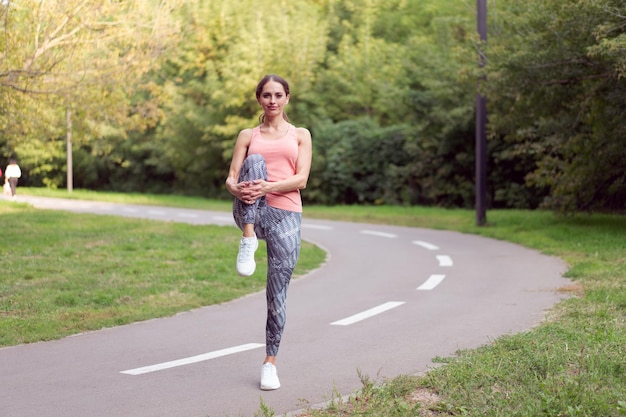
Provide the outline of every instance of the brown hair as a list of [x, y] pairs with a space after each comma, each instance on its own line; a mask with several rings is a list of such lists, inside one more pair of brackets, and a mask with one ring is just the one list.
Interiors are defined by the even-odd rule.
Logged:
[[[256, 88], [256, 96], [257, 100], [260, 98], [263, 88], [268, 82], [273, 81], [280, 83], [283, 87], [285, 91], [286, 95], [290, 96], [290, 91], [288, 82], [283, 78], [277, 75], [273, 74], [268, 74], [270, 75], [266, 75], [261, 79]], [[265, 114], [263, 112], [259, 117], [260, 124], [264, 123], [265, 118]], [[283, 118], [289, 123], [289, 118], [283, 110]]]

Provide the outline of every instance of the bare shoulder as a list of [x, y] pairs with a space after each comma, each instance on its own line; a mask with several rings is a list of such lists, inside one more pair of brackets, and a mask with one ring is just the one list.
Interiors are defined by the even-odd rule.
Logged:
[[252, 136], [253, 128], [245, 128], [240, 131], [238, 137], [248, 137]]
[[252, 137], [253, 128], [247, 128], [242, 130], [241, 130], [238, 135], [237, 140], [238, 143], [249, 144]]
[[305, 142], [311, 142], [311, 135], [310, 131], [306, 128], [301, 127], [297, 127], [296, 129], [296, 133], [298, 140], [300, 143]]

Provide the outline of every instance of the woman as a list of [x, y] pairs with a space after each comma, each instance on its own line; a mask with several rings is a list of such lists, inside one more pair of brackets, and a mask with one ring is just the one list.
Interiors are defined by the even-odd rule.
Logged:
[[256, 89], [256, 98], [263, 111], [259, 126], [242, 130], [239, 134], [235, 145], [226, 186], [229, 192], [234, 195], [233, 214], [236, 223], [243, 232], [237, 259], [237, 272], [243, 276], [253, 275], [255, 268], [254, 254], [258, 246], [258, 238], [265, 240], [267, 245], [268, 268], [266, 289], [267, 307], [266, 338], [266, 357], [262, 366], [260, 387], [264, 390], [274, 390], [280, 387], [275, 364], [286, 317], [286, 296], [289, 283], [300, 252], [302, 209], [300, 190], [305, 188], [309, 177], [312, 155], [312, 141], [310, 132], [304, 128], [297, 128], [289, 122], [284, 110], [290, 99], [289, 85], [284, 79], [276, 75], [267, 75], [259, 83]]

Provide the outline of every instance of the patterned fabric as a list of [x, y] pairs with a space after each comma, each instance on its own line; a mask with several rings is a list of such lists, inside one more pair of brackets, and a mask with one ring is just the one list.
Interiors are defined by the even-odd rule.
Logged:
[[[233, 217], [239, 228], [243, 229], [244, 224], [253, 224], [257, 238], [265, 240], [267, 244], [267, 250], [268, 270], [266, 288], [267, 310], [266, 335], [266, 352], [268, 356], [276, 356], [278, 351], [286, 320], [286, 300], [289, 283], [300, 253], [302, 213], [289, 211], [267, 206], [265, 198], [261, 198], [251, 205], [246, 204], [235, 198], [233, 205]], [[267, 170], [264, 158], [256, 153], [247, 157], [242, 166], [238, 182], [267, 178]]]

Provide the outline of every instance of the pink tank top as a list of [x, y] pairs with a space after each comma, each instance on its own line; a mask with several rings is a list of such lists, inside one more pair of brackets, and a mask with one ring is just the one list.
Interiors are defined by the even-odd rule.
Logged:
[[[259, 154], [263, 156], [266, 163], [268, 174], [268, 182], [274, 182], [282, 180], [292, 176], [296, 173], [296, 166], [298, 155], [298, 142], [295, 126], [290, 124], [286, 135], [278, 139], [264, 139], [260, 132], [260, 126], [253, 128], [251, 140], [248, 150], [248, 154]], [[302, 212], [302, 203], [299, 189], [284, 193], [268, 193], [266, 196], [266, 201], [269, 206], [285, 210], [297, 212]]]

